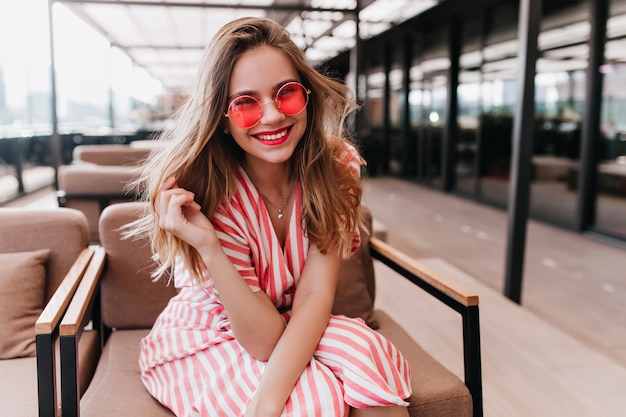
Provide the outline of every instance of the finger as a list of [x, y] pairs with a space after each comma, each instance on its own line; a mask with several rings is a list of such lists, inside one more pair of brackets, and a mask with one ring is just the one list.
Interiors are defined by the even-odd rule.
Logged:
[[192, 212], [197, 212], [201, 211], [201, 207], [197, 202], [193, 201], [192, 202], [187, 204], [183, 205], [182, 210], [183, 208], [183, 213]]
[[161, 191], [170, 189], [175, 187], [176, 185], [176, 178], [174, 177], [170, 177], [165, 181], [160, 189]]
[[159, 219], [159, 226], [163, 229], [175, 232], [186, 222], [183, 212], [183, 208], [185, 205], [190, 203], [188, 194], [182, 193], [180, 194], [172, 194], [167, 200], [163, 202], [163, 208], [161, 211], [162, 214]]
[[166, 212], [170, 203], [171, 198], [175, 196], [185, 196], [186, 200], [193, 201], [195, 194], [192, 192], [182, 188], [176, 187], [174, 188], [164, 189], [157, 194], [157, 210], [160, 215], [164, 215]]

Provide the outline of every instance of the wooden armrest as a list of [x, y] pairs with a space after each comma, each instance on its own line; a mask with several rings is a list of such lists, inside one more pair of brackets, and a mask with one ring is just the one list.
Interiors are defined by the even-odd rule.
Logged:
[[449, 296], [465, 306], [477, 306], [479, 303], [478, 295], [466, 289], [423, 264], [375, 237], [371, 237], [370, 242], [371, 249], [375, 258], [383, 257], [387, 259], [408, 271], [416, 277]]
[[106, 259], [105, 249], [101, 246], [96, 246], [94, 250], [94, 254], [76, 291], [59, 326], [60, 344], [61, 379], [61, 395], [63, 399], [61, 414], [65, 416], [78, 416], [80, 412], [80, 376], [78, 354], [78, 344], [86, 324], [91, 319], [87, 315], [94, 300]]
[[53, 333], [59, 322], [77, 288], [92, 257], [94, 252], [93, 248], [85, 248], [79, 255], [59, 286], [37, 320], [35, 326], [35, 331], [36, 335], [47, 334]]
[[37, 370], [37, 383], [39, 416], [52, 417], [57, 416], [57, 395], [55, 345], [59, 323], [76, 290], [93, 255], [93, 248], [85, 248], [79, 255], [45, 307], [35, 323]]
[[106, 256], [104, 247], [98, 246], [93, 249], [94, 251], [93, 257], [84, 274], [83, 278], [80, 282], [61, 322], [59, 330], [60, 336], [73, 336], [81, 332], [88, 319], [86, 314], [93, 299], [104, 267]]
[[464, 366], [465, 370], [465, 382], [472, 396], [473, 406], [473, 417], [483, 417], [482, 384], [479, 310], [479, 299], [477, 295], [454, 282], [377, 238], [370, 237], [370, 251], [373, 258], [379, 260], [435, 297], [460, 313], [462, 317]]

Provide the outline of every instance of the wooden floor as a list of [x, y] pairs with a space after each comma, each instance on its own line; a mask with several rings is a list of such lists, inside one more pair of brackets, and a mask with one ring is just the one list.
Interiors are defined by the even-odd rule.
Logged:
[[[477, 293], [480, 299], [483, 384], [485, 417], [556, 417], [560, 416], [601, 417], [626, 416], [626, 271], [626, 250], [580, 235], [531, 221], [528, 227], [527, 251], [521, 307], [502, 296], [506, 234], [506, 212], [396, 179], [375, 177], [366, 180], [365, 202], [387, 230], [387, 242]], [[463, 376], [460, 317], [381, 265], [377, 265], [377, 305], [405, 325], [411, 335], [434, 356], [459, 376]], [[414, 377], [419, 377], [419, 370], [413, 370]]]
[[[522, 305], [515, 304], [502, 295], [506, 233], [506, 212], [396, 179], [377, 177], [367, 179], [364, 200], [387, 233], [387, 242], [477, 293], [480, 298], [483, 386], [485, 417], [626, 417], [626, 271], [626, 251], [583, 236], [531, 221], [529, 225]], [[382, 265], [377, 263], [377, 307], [382, 308], [403, 325], [422, 346], [454, 373], [463, 378], [460, 316], [435, 300]], [[14, 206], [54, 208], [56, 204], [53, 189], [44, 190], [5, 205]], [[419, 369], [413, 369], [413, 378], [419, 378]]]

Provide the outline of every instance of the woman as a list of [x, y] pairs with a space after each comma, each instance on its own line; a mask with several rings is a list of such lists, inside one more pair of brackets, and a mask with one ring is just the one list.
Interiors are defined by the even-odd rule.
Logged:
[[161, 139], [163, 145], [150, 158], [143, 177], [153, 212], [136, 224], [135, 233], [148, 232], [159, 266], [156, 277], [173, 267], [173, 278], [179, 292], [162, 312], [149, 335], [142, 340], [140, 362], [142, 378], [151, 395], [178, 415], [267, 417], [278, 416], [408, 416], [405, 399], [410, 395], [409, 368], [404, 358], [386, 339], [366, 326], [362, 320], [330, 315], [341, 262], [359, 247], [359, 209], [361, 194], [359, 153], [342, 137], [345, 118], [353, 108], [344, 85], [321, 75], [305, 61], [304, 55], [281, 26], [268, 19], [243, 18], [224, 25], [206, 50], [197, 88], [177, 113], [172, 126]]

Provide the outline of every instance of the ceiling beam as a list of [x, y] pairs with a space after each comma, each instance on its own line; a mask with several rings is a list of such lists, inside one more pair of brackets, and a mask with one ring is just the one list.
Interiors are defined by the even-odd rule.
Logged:
[[261, 10], [288, 11], [287, 12], [297, 11], [340, 12], [350, 14], [356, 14], [356, 9], [348, 8], [323, 8], [300, 5], [296, 5], [274, 4], [267, 6], [250, 5], [240, 4], [229, 6], [229, 5], [213, 3], [200, 3], [190, 2], [186, 3], [150, 1], [124, 0], [117, 1], [97, 0], [50, 0], [54, 3], [73, 4], [96, 4], [114, 6], [140, 6], [163, 7], [207, 8], [236, 9]]

